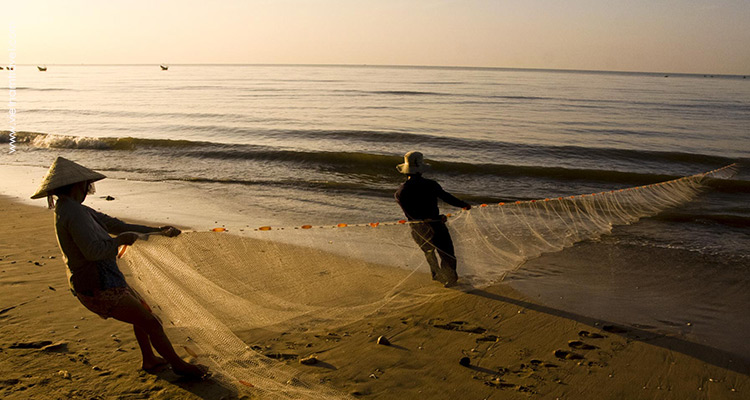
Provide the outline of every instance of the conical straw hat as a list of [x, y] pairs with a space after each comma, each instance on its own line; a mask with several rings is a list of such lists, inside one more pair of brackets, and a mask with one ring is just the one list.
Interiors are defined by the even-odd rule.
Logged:
[[50, 167], [39, 188], [34, 195], [31, 196], [32, 199], [38, 199], [48, 196], [49, 192], [55, 189], [79, 182], [88, 181], [97, 181], [106, 178], [106, 176], [62, 157], [58, 157]]

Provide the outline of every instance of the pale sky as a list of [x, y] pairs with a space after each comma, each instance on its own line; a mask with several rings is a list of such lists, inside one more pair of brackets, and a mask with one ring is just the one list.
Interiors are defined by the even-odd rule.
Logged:
[[[202, 63], [261, 64], [348, 64], [465, 66], [733, 74], [750, 75], [750, 0], [321, 0], [162, 0], [58, 0], [54, 1], [2, 0], [0, 4], [0, 40], [6, 44], [14, 28], [18, 64], [167, 64]], [[8, 51], [0, 51], [0, 65], [7, 63]]]

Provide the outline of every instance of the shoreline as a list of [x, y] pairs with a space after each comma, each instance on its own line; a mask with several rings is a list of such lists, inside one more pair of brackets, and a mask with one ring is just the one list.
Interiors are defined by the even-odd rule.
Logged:
[[[201, 230], [206, 231], [216, 227], [224, 227], [235, 232], [264, 225], [278, 225], [280, 220], [278, 216], [260, 207], [239, 206], [233, 202], [214, 195], [210, 189], [195, 189], [187, 182], [158, 182], [110, 178], [96, 182], [96, 193], [87, 197], [85, 204], [96, 210], [119, 218], [155, 224], [157, 220], [164, 224], [173, 224], [182, 229]], [[0, 169], [5, 173], [6, 179], [0, 189], [0, 196], [5, 196], [14, 201], [25, 205], [46, 209], [46, 201], [42, 199], [32, 201], [29, 197], [40, 183], [49, 168], [43, 167], [0, 165]], [[253, 226], [246, 222], [247, 215], [253, 215]]]
[[[622, 326], [536, 303], [502, 283], [480, 291], [456, 292], [419, 307], [407, 315], [392, 314], [376, 319], [359, 321], [327, 331], [324, 326], [310, 331], [255, 332], [245, 339], [267, 357], [287, 354], [275, 359], [287, 369], [302, 372], [306, 379], [346, 395], [367, 399], [408, 398], [500, 398], [581, 399], [596, 398], [735, 399], [750, 391], [750, 364], [721, 351], [675, 337]], [[0, 222], [0, 320], [4, 324], [0, 334], [0, 393], [4, 398], [100, 396], [138, 396], [160, 398], [252, 398], [252, 389], [244, 391], [215, 382], [183, 382], [168, 370], [154, 376], [138, 370], [140, 358], [131, 329], [125, 323], [101, 319], [87, 310], [68, 292], [63, 261], [56, 243], [49, 211], [0, 196], [0, 209], [5, 217]], [[313, 352], [322, 363], [316, 366], [301, 365], [298, 360]], [[377, 345], [375, 341], [381, 335], [388, 338], [392, 346]], [[578, 334], [584, 331], [605, 336], [600, 339]], [[459, 364], [461, 357], [470, 357], [469, 367]], [[583, 359], [564, 358], [569, 353], [579, 354]], [[579, 342], [596, 348], [581, 348]], [[534, 262], [545, 262], [544, 256]]]

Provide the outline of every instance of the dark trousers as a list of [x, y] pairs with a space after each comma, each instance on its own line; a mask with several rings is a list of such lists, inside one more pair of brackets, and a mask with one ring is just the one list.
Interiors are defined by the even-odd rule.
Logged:
[[[457, 276], [456, 269], [457, 263], [455, 255], [453, 243], [447, 227], [442, 221], [434, 221], [432, 222], [421, 222], [411, 224], [412, 236], [415, 241], [424, 253], [430, 267], [433, 279], [444, 283], [457, 281]], [[436, 253], [440, 255], [440, 264], [438, 264]]]

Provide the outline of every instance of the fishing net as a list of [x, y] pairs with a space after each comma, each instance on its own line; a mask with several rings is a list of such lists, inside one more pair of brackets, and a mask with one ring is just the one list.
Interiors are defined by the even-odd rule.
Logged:
[[[144, 297], [159, 317], [176, 346], [210, 366], [220, 380], [266, 398], [335, 398], [346, 396], [320, 384], [312, 384], [296, 369], [263, 354], [254, 344], [256, 338], [267, 334], [338, 327], [366, 318], [373, 319], [392, 313], [400, 313], [441, 296], [456, 295], [457, 291], [445, 289], [432, 280], [426, 258], [411, 235], [415, 224], [403, 221], [357, 224], [305, 225], [294, 227], [262, 227], [239, 236], [225, 232], [186, 232], [176, 238], [154, 237], [137, 243], [122, 255], [120, 264], [129, 281]], [[730, 177], [736, 168], [732, 165], [714, 171], [651, 185], [584, 195], [478, 206], [449, 216], [446, 223], [453, 239], [458, 265], [459, 289], [467, 290], [496, 283], [531, 258], [609, 233], [615, 225], [628, 224], [690, 200], [701, 191], [706, 180]]]

